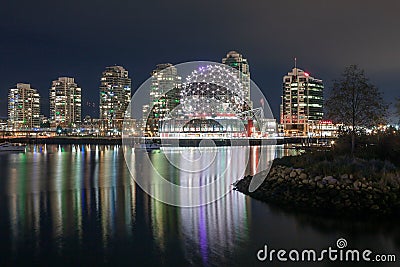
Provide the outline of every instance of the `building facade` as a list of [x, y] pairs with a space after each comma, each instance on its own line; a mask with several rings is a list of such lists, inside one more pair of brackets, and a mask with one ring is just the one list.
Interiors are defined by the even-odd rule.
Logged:
[[144, 124], [144, 132], [145, 136], [159, 136], [159, 128], [160, 120], [164, 119], [166, 115], [170, 113], [174, 108], [180, 104], [181, 94], [181, 77], [178, 75], [176, 67], [169, 63], [164, 64], [158, 64], [152, 73], [150, 89], [150, 105], [145, 105], [143, 108]]
[[105, 132], [111, 129], [120, 130], [122, 126], [122, 122], [125, 117], [125, 113], [131, 100], [131, 80], [128, 72], [123, 66], [111, 66], [106, 68], [102, 74], [100, 88], [100, 118], [103, 122]]
[[38, 128], [40, 127], [40, 98], [39, 94], [36, 89], [32, 88], [30, 84], [21, 83], [17, 83], [16, 87], [9, 90], [8, 101], [8, 125], [9, 129], [14, 130], [18, 130]]
[[280, 107], [280, 122], [283, 127], [283, 134], [286, 136], [307, 136], [311, 131], [311, 126], [318, 123], [323, 117], [323, 92], [324, 86], [322, 80], [311, 77], [308, 73], [296, 67], [283, 77], [283, 86], [282, 101]]
[[74, 78], [66, 77], [61, 77], [56, 80], [52, 81], [52, 85], [50, 89], [50, 121], [52, 127], [58, 126], [65, 127], [73, 127], [81, 123], [82, 96], [81, 88], [75, 83]]
[[226, 57], [222, 59], [222, 63], [227, 65], [238, 70], [237, 74], [238, 78], [241, 83], [243, 87], [245, 98], [246, 101], [249, 107], [252, 107], [252, 105], [250, 97], [250, 84], [251, 86], [250, 79], [250, 71], [248, 62], [246, 58], [243, 58], [242, 54], [241, 54], [236, 51], [230, 51], [226, 56]]

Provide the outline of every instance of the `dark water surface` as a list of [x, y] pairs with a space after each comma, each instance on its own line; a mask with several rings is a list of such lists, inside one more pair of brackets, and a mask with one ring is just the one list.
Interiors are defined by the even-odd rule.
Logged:
[[[130, 173], [126, 165], [121, 146], [48, 146], [29, 146], [27, 153], [0, 153], [0, 266], [100, 266], [104, 265], [123, 266], [278, 266], [280, 262], [259, 262], [255, 254], [266, 244], [272, 249], [296, 249], [309, 248], [321, 250], [330, 246], [335, 247], [337, 238], [345, 238], [350, 248], [371, 249], [376, 253], [400, 255], [400, 222], [393, 219], [374, 221], [351, 219], [325, 218], [281, 210], [232, 191], [217, 202], [196, 208], [180, 208], [164, 204], [148, 196], [131, 179]], [[159, 172], [179, 178], [179, 174], [165, 165], [159, 151], [152, 151], [149, 156], [157, 163]], [[246, 172], [254, 173], [254, 165], [260, 148], [252, 148], [250, 160]], [[232, 148], [222, 148], [217, 158], [223, 165], [227, 153], [238, 153]], [[317, 266], [336, 266], [343, 263], [324, 261], [313, 265]], [[396, 264], [374, 263], [367, 266], [399, 266], [399, 258]], [[136, 152], [136, 159], [138, 163], [147, 152]], [[278, 147], [276, 157], [290, 152]], [[145, 175], [151, 171], [142, 166], [140, 172]], [[362, 266], [362, 264], [348, 263], [347, 266]], [[293, 262], [284, 266], [294, 266]]]

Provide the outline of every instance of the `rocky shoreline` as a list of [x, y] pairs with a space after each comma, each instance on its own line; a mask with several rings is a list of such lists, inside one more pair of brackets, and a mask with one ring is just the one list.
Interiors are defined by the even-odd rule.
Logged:
[[363, 178], [356, 177], [351, 174], [344, 174], [336, 177], [332, 176], [311, 176], [305, 170], [279, 165], [275, 165], [271, 169], [263, 183], [258, 189], [250, 193], [248, 190], [252, 176], [247, 176], [238, 181], [234, 185], [235, 189], [245, 194], [262, 201], [293, 209], [308, 211], [313, 213], [353, 215], [364, 215], [368, 216], [373, 215], [400, 215], [400, 184], [391, 182], [373, 181]]

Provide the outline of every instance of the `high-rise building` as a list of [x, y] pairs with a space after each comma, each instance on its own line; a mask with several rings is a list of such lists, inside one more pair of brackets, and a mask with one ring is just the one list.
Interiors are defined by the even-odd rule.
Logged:
[[144, 133], [147, 131], [146, 127], [148, 115], [149, 115], [149, 111], [150, 105], [148, 104], [142, 106], [142, 113], [141, 128], [141, 132]]
[[177, 87], [180, 87], [181, 81], [181, 77], [178, 76], [176, 67], [169, 63], [157, 64], [155, 71], [154, 69], [151, 74], [152, 76], [151, 80], [150, 97], [150, 106], [157, 102], [160, 97], [169, 91]]
[[81, 88], [75, 83], [74, 78], [66, 77], [61, 77], [56, 80], [52, 81], [52, 85], [50, 89], [50, 120], [52, 126], [72, 127], [76, 124], [81, 122], [82, 96], [81, 92]]
[[121, 122], [125, 117], [125, 113], [128, 107], [131, 100], [131, 80], [126, 69], [121, 66], [111, 66], [106, 68], [102, 75], [100, 89], [100, 119], [106, 122], [104, 126], [108, 129], [115, 128], [120, 128], [122, 124]]
[[16, 87], [9, 90], [8, 101], [8, 124], [9, 128], [14, 130], [25, 129], [29, 129], [36, 128], [40, 127], [40, 98], [39, 94], [36, 89], [31, 88], [30, 84], [21, 83], [17, 83]]
[[164, 64], [158, 64], [152, 74], [150, 90], [150, 103], [149, 107], [144, 106], [143, 110], [149, 113], [144, 115], [145, 119], [145, 135], [150, 136], [158, 136], [159, 123], [167, 114], [180, 104], [181, 92], [181, 77], [178, 75], [176, 67], [169, 63]]
[[242, 54], [241, 54], [236, 51], [230, 51], [225, 58], [222, 59], [222, 63], [227, 65], [238, 70], [237, 74], [238, 78], [241, 83], [243, 87], [245, 99], [247, 103], [247, 104], [250, 108], [252, 107], [252, 103], [250, 97], [250, 72], [249, 65], [246, 58], [243, 58]]
[[283, 87], [282, 102], [280, 108], [280, 122], [283, 127], [284, 134], [289, 136], [298, 135], [305, 136], [309, 134], [311, 125], [318, 123], [323, 118], [323, 92], [324, 86], [322, 80], [311, 77], [308, 73], [300, 69], [295, 66], [288, 74], [283, 77]]

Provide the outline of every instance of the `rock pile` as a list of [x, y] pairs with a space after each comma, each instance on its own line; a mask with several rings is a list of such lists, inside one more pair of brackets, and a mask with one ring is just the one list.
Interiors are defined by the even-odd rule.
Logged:
[[337, 177], [319, 175], [315, 176], [311, 176], [302, 169], [296, 169], [284, 166], [274, 166], [270, 171], [263, 183], [256, 191], [249, 193], [248, 189], [252, 176], [247, 176], [235, 184], [235, 189], [241, 192], [263, 201], [295, 208], [317, 212], [330, 213], [346, 213], [351, 214], [368, 212], [368, 214], [400, 214], [400, 185], [397, 183], [391, 183], [379, 181], [372, 181], [365, 178], [356, 177], [351, 174], [343, 174]]

